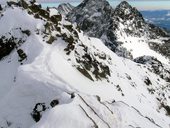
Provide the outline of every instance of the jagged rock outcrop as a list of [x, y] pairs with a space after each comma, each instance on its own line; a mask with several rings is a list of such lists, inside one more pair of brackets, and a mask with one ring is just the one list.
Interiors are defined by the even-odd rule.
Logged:
[[153, 57], [149, 56], [144, 56], [136, 58], [133, 60], [137, 63], [138, 63], [142, 64], [147, 65], [148, 69], [152, 72], [160, 76], [160, 78], [164, 79], [165, 81], [170, 82], [170, 68], [167, 66], [161, 63], [160, 61]]

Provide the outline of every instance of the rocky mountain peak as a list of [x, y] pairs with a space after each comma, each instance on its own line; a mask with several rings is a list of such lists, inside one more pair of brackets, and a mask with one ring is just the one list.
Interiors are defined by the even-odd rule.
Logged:
[[109, 3], [105, 0], [85, 0], [78, 6], [81, 7], [87, 7], [89, 4], [91, 6], [101, 4], [102, 3], [103, 4], [107, 4]]
[[105, 0], [84, 0], [81, 4], [74, 8], [68, 15], [68, 19], [72, 22], [76, 22], [85, 33], [86, 31], [86, 34], [92, 37], [101, 37], [105, 27], [104, 27], [101, 29], [100, 25], [104, 23], [109, 23], [111, 20], [111, 16], [113, 12], [113, 10], [109, 3]]
[[132, 8], [132, 7], [127, 1], [123, 1], [117, 6], [120, 8]]
[[69, 3], [63, 3], [59, 5], [57, 9], [60, 13], [61, 14], [65, 15], [69, 13], [74, 7], [75, 6], [73, 6]]
[[134, 7], [133, 7], [126, 1], [124, 1], [120, 3], [116, 8], [114, 12], [114, 17], [120, 17], [122, 19], [127, 21], [128, 20], [136, 20], [141, 22], [145, 22], [143, 17], [141, 13]]

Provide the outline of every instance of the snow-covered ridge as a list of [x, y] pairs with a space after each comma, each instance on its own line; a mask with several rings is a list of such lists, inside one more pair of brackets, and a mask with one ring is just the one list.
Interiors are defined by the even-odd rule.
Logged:
[[[151, 128], [169, 128], [169, 110], [170, 102], [169, 83], [166, 79], [166, 68], [164, 67], [163, 77], [155, 73], [155, 69], [152, 64], [153, 61], [156, 66], [162, 67], [161, 62], [151, 57], [147, 57], [137, 60], [138, 64], [130, 60], [118, 56], [106, 47], [100, 39], [88, 37], [76, 26], [67, 21], [59, 14], [53, 10], [43, 10], [39, 4], [32, 2], [26, 2], [22, 0], [18, 3], [7, 4], [0, 13], [4, 15], [0, 19], [0, 28], [1, 30], [0, 35], [5, 37], [2, 44], [8, 44], [9, 40], [4, 40], [13, 37], [17, 39], [12, 41], [16, 44], [18, 49], [22, 49], [21, 55], [19, 55], [15, 46], [11, 52], [0, 60], [0, 91], [2, 91], [0, 98], [0, 127], [5, 128], [81, 128], [128, 128], [132, 127]], [[19, 46], [17, 42], [21, 38], [23, 42]], [[19, 57], [23, 55], [27, 55], [21, 61]], [[6, 45], [2, 45], [1, 48], [6, 47]], [[145, 63], [138, 60], [143, 60]]]

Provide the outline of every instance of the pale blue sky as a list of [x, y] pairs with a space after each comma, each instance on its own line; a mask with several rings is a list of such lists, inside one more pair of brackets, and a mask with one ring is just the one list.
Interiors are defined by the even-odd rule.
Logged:
[[[170, 0], [127, 0], [132, 6], [136, 7], [140, 10], [160, 10], [164, 9], [166, 10], [170, 10]], [[48, 4], [48, 6], [55, 6], [59, 4], [59, 3], [63, 3], [68, 2], [74, 5], [78, 5], [82, 0], [37, 0], [37, 1], [45, 3], [43, 2], [47, 2]], [[113, 7], [117, 6], [120, 2], [122, 0], [108, 0]], [[46, 6], [45, 4], [44, 6]]]

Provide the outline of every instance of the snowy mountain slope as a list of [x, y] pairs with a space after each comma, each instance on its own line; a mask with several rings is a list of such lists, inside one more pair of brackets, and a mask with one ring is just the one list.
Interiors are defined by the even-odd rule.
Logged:
[[[9, 39], [12, 37], [17, 38], [15, 42], [19, 42], [19, 40], [24, 40], [25, 44], [24, 43], [21, 47], [20, 45], [22, 44], [16, 44], [19, 46], [16, 46], [15, 51], [17, 51], [20, 49], [24, 50], [28, 56], [26, 62], [23, 61], [22, 63], [31, 63], [34, 59], [36, 55], [40, 53], [41, 49], [40, 51], [41, 44], [37, 44], [33, 43], [38, 41], [38, 38], [35, 36], [37, 35], [31, 34], [29, 37], [25, 34], [23, 34], [23, 31], [28, 30], [32, 31], [31, 32], [35, 31], [34, 26], [33, 28], [32, 24], [38, 24], [36, 25], [42, 24], [42, 21], [38, 20], [36, 20], [31, 16], [25, 14], [27, 14], [26, 11], [22, 11], [22, 10], [17, 8], [13, 9], [11, 8], [7, 8], [5, 12], [3, 12], [3, 16], [1, 18], [0, 23], [0, 27], [2, 31], [0, 32], [1, 36], [1, 40], [3, 35], [5, 38]], [[1, 60], [0, 68], [2, 73], [1, 74], [1, 98], [6, 93], [5, 89], [8, 88], [7, 90], [11, 88], [10, 87], [14, 86], [14, 83], [16, 79], [16, 75], [17, 69], [20, 65], [20, 62], [17, 60], [20, 60], [20, 58], [17, 52], [11, 52], [13, 53]], [[1, 45], [1, 53], [3, 53], [2, 50], [3, 50], [3, 46]], [[15, 19], [14, 17], [11, 17], [11, 15], [15, 15]], [[23, 20], [20, 20], [22, 16]], [[18, 15], [15, 14], [19, 13], [18, 14]], [[22, 46], [26, 45], [25, 46], [25, 47]], [[0, 43], [3, 44], [2, 42]]]
[[[77, 128], [81, 127], [88, 128], [92, 127], [99, 128], [128, 128], [132, 127], [151, 128], [169, 128], [169, 109], [170, 103], [169, 94], [169, 82], [153, 72], [154, 67], [149, 67], [152, 65], [142, 65], [143, 61], [147, 63], [147, 59], [142, 61], [136, 60], [139, 64], [118, 56], [106, 47], [101, 40], [88, 37], [74, 25], [67, 21], [59, 13], [51, 13], [50, 10], [44, 10], [36, 3], [30, 3], [22, 0], [16, 5], [6, 6], [1, 13], [3, 15], [0, 20], [0, 28], [4, 28], [4, 32], [0, 34], [10, 39], [13, 35], [16, 38], [13, 42], [15, 46], [10, 53], [2, 58], [0, 65], [3, 70], [0, 74], [0, 81], [5, 81], [8, 88], [4, 89], [4, 83], [0, 83], [0, 90], [4, 90], [0, 102], [0, 127], [5, 128], [59, 128]], [[9, 41], [4, 41], [5, 49]], [[23, 39], [22, 43], [18, 43], [19, 38]], [[22, 53], [16, 51], [22, 49]], [[2, 74], [8, 74], [7, 78]], [[4, 21], [8, 21], [4, 26]], [[15, 28], [21, 27], [20, 30]], [[12, 34], [7, 34], [12, 31]]]
[[[92, 37], [96, 37], [102, 39], [103, 41], [109, 48], [120, 56], [132, 59], [138, 57], [145, 55], [149, 56], [153, 56], [158, 59], [162, 62], [168, 64], [169, 62], [169, 48], [169, 37], [168, 33], [164, 30], [152, 24], [146, 23], [141, 13], [135, 8], [130, 5], [125, 1], [121, 2], [114, 10], [106, 0], [102, 0], [94, 1], [96, 0], [87, 1], [89, 0], [84, 0], [81, 4], [74, 8], [68, 15], [69, 20], [73, 23], [76, 22], [84, 32], [88, 35]], [[163, 50], [165, 46], [168, 49]], [[94, 13], [96, 16], [93, 17]], [[97, 16], [96, 14], [101, 14]], [[146, 48], [147, 50], [149, 52], [146, 52]]]
[[117, 40], [122, 43], [121, 45], [129, 51], [131, 51], [133, 58], [139, 57], [145, 55], [149, 56], [153, 56], [155, 57], [162, 62], [168, 64], [165, 60], [169, 62], [169, 60], [165, 58], [169, 58], [169, 54], [169, 50], [167, 50], [168, 52], [161, 52], [165, 44], [167, 48], [168, 49], [169, 49], [169, 38], [168, 33], [166, 32], [162, 29], [152, 24], [149, 24], [145, 22], [141, 14], [136, 10], [138, 9], [131, 7], [127, 2], [123, 2], [115, 9], [114, 14], [113, 21], [114, 23], [113, 28], [116, 28], [116, 32], [115, 32], [117, 36]]

